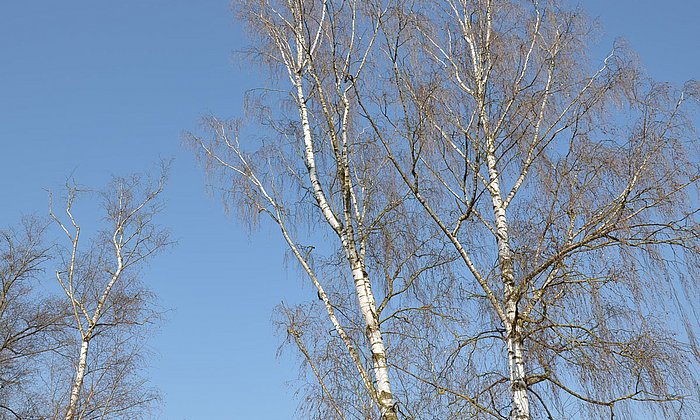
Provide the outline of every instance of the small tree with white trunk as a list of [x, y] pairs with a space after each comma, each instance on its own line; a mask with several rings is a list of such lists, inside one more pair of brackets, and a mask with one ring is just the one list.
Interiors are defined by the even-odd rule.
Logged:
[[77, 346], [73, 355], [64, 355], [71, 363], [74, 369], [67, 399], [59, 398], [56, 406], [65, 408], [64, 415], [67, 420], [97, 417], [140, 418], [158, 397], [145, 383], [138, 371], [142, 360], [142, 327], [153, 319], [152, 296], [139, 282], [139, 272], [145, 263], [169, 243], [168, 234], [155, 223], [154, 219], [161, 209], [160, 195], [163, 190], [165, 179], [164, 173], [154, 182], [140, 175], [123, 178], [114, 178], [109, 186], [99, 194], [104, 212], [104, 229], [95, 234], [86, 245], [83, 232], [75, 208], [77, 197], [86, 192], [73, 185], [67, 187], [63, 216], [59, 216], [51, 206], [50, 213], [57, 226], [62, 230], [69, 242], [62, 256], [64, 265], [56, 271], [55, 276], [68, 301], [71, 311], [72, 324], [77, 334]]

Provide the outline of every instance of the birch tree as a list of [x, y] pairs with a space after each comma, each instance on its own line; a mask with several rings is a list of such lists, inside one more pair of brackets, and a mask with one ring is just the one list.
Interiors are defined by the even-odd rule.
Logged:
[[87, 193], [76, 186], [67, 187], [63, 215], [56, 214], [51, 204], [50, 215], [69, 241], [63, 256], [63, 266], [55, 272], [55, 278], [63, 291], [71, 309], [72, 324], [77, 334], [75, 355], [65, 357], [74, 372], [63, 379], [70, 383], [69, 393], [59, 394], [54, 416], [64, 416], [67, 420], [98, 417], [140, 418], [157, 398], [157, 394], [148, 388], [138, 371], [142, 361], [141, 331], [154, 315], [151, 307], [152, 295], [140, 284], [139, 269], [169, 242], [167, 232], [156, 225], [154, 220], [161, 208], [159, 197], [164, 185], [165, 173], [155, 182], [139, 175], [123, 178], [115, 178], [106, 190], [99, 194], [105, 214], [105, 229], [94, 235], [86, 246], [80, 222], [76, 214], [75, 205], [80, 194]]
[[[277, 226], [292, 255], [314, 287], [319, 304], [304, 306], [305, 317], [284, 316], [287, 335], [310, 365], [320, 394], [311, 406], [319, 411], [306, 414], [326, 418], [372, 418], [395, 419], [408, 401], [399, 399], [392, 381], [401, 375], [390, 370], [391, 345], [397, 347], [403, 336], [391, 335], [401, 312], [426, 311], [428, 306], [405, 307], [419, 274], [441, 266], [451, 257], [425, 239], [433, 233], [411, 228], [411, 213], [403, 205], [408, 190], [397, 182], [379, 146], [356, 126], [358, 107], [353, 97], [351, 80], [362, 75], [378, 27], [359, 1], [319, 2], [293, 0], [278, 2], [247, 2], [237, 9], [255, 41], [250, 55], [281, 77], [279, 85], [248, 97], [249, 116], [266, 135], [255, 136], [243, 124], [209, 117], [204, 124], [209, 135], [189, 135], [189, 140], [205, 164], [213, 182], [222, 188], [228, 205], [233, 204], [254, 226], [260, 213], [269, 217]], [[283, 308], [286, 315], [298, 312]], [[308, 348], [305, 339], [315, 344]], [[322, 318], [315, 315], [322, 308]]]
[[[368, 59], [378, 63], [375, 74], [353, 80], [356, 98], [365, 118], [401, 178], [430, 221], [460, 256], [464, 283], [473, 287], [472, 298], [480, 300], [489, 317], [462, 340], [456, 352], [482, 353], [483, 368], [472, 380], [480, 391], [460, 398], [486, 417], [525, 419], [535, 416], [560, 417], [575, 416], [584, 408], [591, 416], [640, 415], [638, 410], [660, 410], [666, 415], [684, 416], [682, 400], [693, 393], [692, 331], [678, 338], [670, 312], [692, 317], [696, 283], [699, 232], [697, 216], [698, 150], [686, 111], [698, 92], [694, 82], [678, 89], [649, 80], [640, 71], [629, 52], [618, 46], [596, 66], [589, 65], [587, 47], [592, 27], [581, 11], [553, 2], [467, 0], [398, 5], [380, 23], [383, 45]], [[685, 296], [685, 305], [668, 305], [661, 296]], [[499, 352], [493, 341], [503, 344]]]
[[[226, 200], [255, 226], [261, 213], [271, 217], [320, 299], [296, 308], [281, 306], [279, 325], [288, 342], [298, 349], [312, 383], [304, 393], [315, 418], [377, 417], [369, 407], [376, 407], [383, 418], [551, 418], [637, 416], [652, 413], [682, 417], [693, 410], [697, 361], [693, 359], [698, 257], [697, 199], [698, 151], [688, 112], [698, 90], [693, 82], [678, 90], [645, 78], [632, 53], [619, 44], [599, 61], [588, 59], [593, 26], [581, 10], [568, 8], [555, 1], [476, 1], [414, 2], [292, 1], [248, 1], [237, 7], [239, 18], [248, 25], [255, 46], [248, 56], [271, 69], [271, 86], [247, 97], [248, 119], [255, 122], [255, 135], [245, 124], [213, 118], [205, 120], [206, 135], [188, 136]], [[320, 310], [332, 326], [331, 334], [321, 327]], [[332, 241], [320, 240], [318, 226], [325, 226]]]

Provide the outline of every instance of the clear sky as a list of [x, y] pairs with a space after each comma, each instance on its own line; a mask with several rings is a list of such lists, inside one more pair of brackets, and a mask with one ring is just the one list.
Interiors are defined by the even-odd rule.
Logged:
[[[164, 308], [172, 310], [151, 341], [155, 355], [151, 370], [152, 383], [163, 391], [165, 402], [160, 419], [291, 419], [294, 410], [293, 383], [299, 368], [292, 360], [275, 357], [281, 338], [274, 335], [271, 320], [272, 308], [281, 301], [294, 301], [312, 292], [292, 269], [287, 273], [283, 258], [284, 248], [274, 230], [264, 227], [251, 237], [233, 217], [224, 216], [220, 203], [205, 192], [202, 172], [180, 141], [183, 131], [196, 130], [200, 116], [210, 113], [225, 118], [241, 115], [242, 93], [263, 83], [256, 71], [233, 61], [231, 52], [246, 44], [242, 32], [233, 19], [228, 0], [12, 1], [0, 2], [0, 227], [12, 225], [25, 213], [46, 214], [47, 188], [59, 189], [69, 175], [90, 186], [101, 187], [110, 176], [148, 169], [161, 158], [175, 158], [165, 199], [167, 207], [160, 221], [171, 229], [179, 244], [153, 262], [145, 278]], [[692, 1], [614, 0], [582, 1], [582, 7], [602, 24], [601, 43], [594, 50], [602, 55], [617, 37], [626, 37], [653, 78], [679, 83], [691, 78], [700, 79], [700, 5]]]

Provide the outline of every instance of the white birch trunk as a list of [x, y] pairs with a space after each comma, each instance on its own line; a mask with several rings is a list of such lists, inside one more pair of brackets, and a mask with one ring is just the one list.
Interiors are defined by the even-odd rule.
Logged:
[[526, 382], [523, 349], [523, 341], [518, 320], [518, 312], [517, 307], [519, 298], [515, 293], [516, 289], [514, 277], [512, 255], [509, 243], [507, 217], [500, 190], [499, 176], [496, 166], [496, 159], [493, 147], [493, 141], [489, 141], [489, 149], [487, 153], [487, 163], [490, 183], [489, 188], [491, 195], [495, 218], [497, 238], [499, 266], [504, 287], [504, 295], [506, 314], [506, 320], [505, 324], [509, 366], [512, 406], [511, 418], [518, 420], [526, 420], [530, 418], [529, 401]]
[[523, 347], [522, 338], [516, 323], [508, 333], [508, 353], [513, 409], [511, 415], [513, 419], [522, 420], [530, 418], [529, 407], [529, 400], [525, 378], [525, 367], [523, 357]]
[[82, 341], [78, 365], [76, 371], [76, 376], [73, 384], [68, 408], [65, 419], [68, 420], [73, 420], [76, 415], [79, 397], [81, 391], [86, 370], [87, 358], [90, 338], [84, 338]]
[[366, 329], [367, 337], [370, 343], [377, 391], [380, 406], [381, 418], [389, 420], [398, 418], [396, 412], [394, 399], [390, 384], [385, 347], [376, 314], [376, 302], [373, 295], [368, 277], [358, 262], [353, 267], [352, 272], [360, 309], [366, 325]]
[[484, 130], [487, 151], [486, 156], [489, 179], [488, 190], [491, 196], [495, 220], [499, 267], [504, 289], [505, 323], [512, 402], [511, 419], [525, 420], [530, 418], [523, 352], [523, 341], [518, 320], [518, 312], [517, 307], [519, 298], [516, 294], [512, 255], [509, 242], [506, 212], [500, 186], [494, 135], [490, 128], [486, 97], [487, 83], [491, 65], [491, 42], [493, 9], [491, 0], [486, 0], [486, 28], [483, 44], [479, 46], [472, 35], [470, 24], [465, 24], [464, 29], [465, 40], [469, 45], [476, 85], [475, 91], [468, 88], [465, 90], [476, 99], [479, 105], [479, 118]]
[[[351, 220], [346, 220], [347, 226], [343, 226], [335, 215], [328, 202], [320, 182], [316, 168], [315, 155], [305, 96], [301, 76], [297, 75], [291, 80], [295, 85], [304, 140], [304, 157], [313, 191], [314, 196], [327, 222], [340, 238], [351, 268], [361, 313], [366, 326], [366, 332], [370, 345], [376, 385], [375, 391], [381, 414], [381, 419], [391, 420], [398, 419], [391, 389], [386, 356], [386, 352], [376, 313], [376, 302], [372, 292], [370, 282], [364, 270], [356, 249]], [[344, 162], [336, 162], [340, 167]], [[349, 194], [345, 195], [345, 199], [349, 199]], [[351, 176], [346, 172], [345, 177]], [[348, 177], [345, 182], [349, 183]]]

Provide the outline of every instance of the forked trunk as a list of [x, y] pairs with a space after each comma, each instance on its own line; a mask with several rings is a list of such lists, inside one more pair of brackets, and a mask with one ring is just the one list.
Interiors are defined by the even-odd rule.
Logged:
[[499, 267], [504, 289], [505, 317], [505, 324], [508, 355], [510, 385], [512, 405], [511, 418], [515, 420], [526, 420], [530, 419], [529, 402], [525, 373], [523, 345], [523, 338], [520, 330], [518, 316], [518, 305], [519, 297], [516, 292], [516, 288], [512, 255], [509, 242], [507, 217], [501, 194], [493, 140], [489, 144], [489, 150], [487, 157], [491, 194], [496, 226]]
[[[355, 248], [351, 221], [346, 219], [347, 227], [343, 226], [331, 208], [319, 179], [316, 166], [315, 153], [304, 91], [301, 76], [297, 73], [292, 81], [296, 87], [300, 118], [304, 140], [304, 158], [315, 199], [325, 219], [341, 240], [351, 269], [361, 312], [366, 328], [366, 333], [370, 346], [376, 384], [374, 389], [367, 390], [375, 394], [383, 420], [393, 420], [398, 419], [389, 379], [386, 352], [376, 313], [376, 303], [371, 288], [370, 282], [364, 270], [358, 254]], [[351, 186], [345, 185], [345, 193], [348, 200]], [[344, 166], [344, 162], [338, 161], [338, 166]]]

